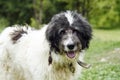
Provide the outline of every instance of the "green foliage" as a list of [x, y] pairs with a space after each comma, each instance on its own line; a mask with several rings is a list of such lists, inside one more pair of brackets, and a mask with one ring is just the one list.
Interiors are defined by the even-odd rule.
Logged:
[[31, 18], [31, 24], [30, 24], [32, 27], [39, 28], [39, 23], [33, 18]]
[[54, 2], [53, 4], [50, 0], [49, 1], [45, 0], [43, 2], [43, 23], [48, 23], [51, 19], [52, 16], [54, 16], [52, 15], [56, 13], [56, 7], [54, 6]]
[[[120, 0], [0, 0], [0, 7], [1, 7], [0, 11], [0, 15], [1, 17], [6, 19], [10, 23], [7, 25], [20, 24], [31, 24], [33, 26], [35, 25], [35, 27], [42, 24], [48, 23], [53, 15], [62, 11], [71, 10], [73, 10], [79, 12], [88, 19], [93, 26], [93, 27], [98, 28], [107, 28], [105, 29], [112, 28], [118, 28], [120, 24], [120, 9], [119, 4], [120, 6]], [[34, 22], [34, 25], [33, 24]]]
[[8, 20], [10, 25], [17, 24], [19, 24], [30, 23], [30, 19], [32, 16], [33, 12], [32, 9], [33, 11], [32, 6], [32, 0], [0, 0], [0, 4], [1, 8], [0, 12], [0, 16], [2, 16]]
[[120, 4], [120, 0], [96, 0], [93, 4], [92, 8], [93, 8], [90, 14], [90, 19], [91, 23], [95, 26], [93, 27], [100, 28], [115, 28], [120, 27], [119, 25], [120, 25], [119, 21], [120, 23], [120, 11], [118, 7]]
[[9, 22], [6, 18], [0, 17], [0, 32], [3, 28], [4, 30], [4, 27], [9, 25]]

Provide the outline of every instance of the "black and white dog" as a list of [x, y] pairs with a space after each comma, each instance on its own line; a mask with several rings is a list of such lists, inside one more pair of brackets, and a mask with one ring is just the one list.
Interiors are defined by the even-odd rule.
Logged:
[[21, 26], [17, 25], [14, 27], [9, 27], [7, 28], [1, 33], [0, 38], [0, 80], [76, 80], [80, 75], [81, 69], [80, 65], [84, 67], [88, 67], [86, 66], [88, 65], [80, 61], [84, 58], [83, 50], [89, 47], [89, 43], [91, 39], [92, 35], [92, 31], [90, 26], [88, 22], [79, 14], [75, 12], [71, 11], [66, 11], [68, 12], [63, 12], [55, 15], [51, 20], [48, 25], [45, 25], [42, 29], [38, 30], [34, 30], [29, 27], [30, 26], [26, 27], [27, 26], [19, 27]]

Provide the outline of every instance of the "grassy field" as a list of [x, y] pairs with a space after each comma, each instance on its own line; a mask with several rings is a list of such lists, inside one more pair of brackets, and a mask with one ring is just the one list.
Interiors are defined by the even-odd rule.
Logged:
[[120, 30], [93, 30], [93, 38], [91, 42], [90, 47], [87, 51], [85, 58], [85, 62], [92, 64], [92, 67], [89, 69], [83, 69], [82, 76], [80, 79], [81, 80], [120, 80], [120, 36], [119, 38], [120, 34]]

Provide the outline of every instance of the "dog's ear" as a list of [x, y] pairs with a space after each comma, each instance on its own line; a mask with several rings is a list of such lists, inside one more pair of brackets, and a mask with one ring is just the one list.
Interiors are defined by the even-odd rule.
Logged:
[[81, 15], [76, 13], [76, 16], [75, 17], [77, 21], [77, 24], [76, 22], [79, 32], [78, 36], [81, 41], [82, 47], [82, 49], [88, 48], [89, 47], [89, 43], [92, 37], [92, 31], [91, 26], [86, 19], [81, 16]]
[[58, 32], [55, 26], [55, 25], [50, 23], [48, 26], [47, 30], [46, 31], [46, 37], [50, 44], [51, 48], [55, 50], [55, 51], [59, 51], [58, 45], [59, 43], [59, 39]]
[[81, 30], [80, 36], [79, 34], [82, 46], [82, 49], [88, 48], [89, 47], [89, 43], [92, 37], [91, 31], [92, 32], [90, 25], [86, 25], [82, 27], [84, 28], [82, 32]]
[[49, 24], [47, 29], [46, 32], [46, 37], [49, 42], [52, 43], [55, 37], [55, 30], [52, 29], [52, 25], [50, 24]]

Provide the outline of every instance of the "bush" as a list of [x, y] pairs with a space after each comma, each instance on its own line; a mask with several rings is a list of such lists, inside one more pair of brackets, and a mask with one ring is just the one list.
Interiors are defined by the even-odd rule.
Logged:
[[9, 25], [9, 21], [6, 19], [2, 17], [1, 19], [0, 17], [0, 31]]

